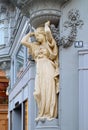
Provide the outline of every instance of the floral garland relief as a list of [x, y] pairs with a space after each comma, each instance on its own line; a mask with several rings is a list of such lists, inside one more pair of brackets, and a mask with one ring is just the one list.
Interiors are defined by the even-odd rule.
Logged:
[[73, 9], [71, 9], [68, 13], [68, 21], [64, 22], [64, 28], [66, 29], [70, 28], [71, 31], [70, 32], [69, 36], [67, 38], [64, 36], [60, 38], [59, 31], [59, 30], [57, 27], [56, 29], [54, 25], [51, 25], [51, 30], [54, 37], [56, 41], [58, 46], [61, 46], [62, 44], [63, 48], [71, 47], [70, 46], [72, 45], [76, 38], [78, 29], [79, 29], [84, 25], [83, 20], [80, 19], [80, 17], [79, 10]]

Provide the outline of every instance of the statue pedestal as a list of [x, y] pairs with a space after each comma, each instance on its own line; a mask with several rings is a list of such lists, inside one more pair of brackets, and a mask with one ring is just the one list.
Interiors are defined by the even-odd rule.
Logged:
[[40, 121], [39, 121], [36, 123], [35, 130], [59, 130], [59, 120], [58, 119], [54, 119], [52, 120], [48, 121], [50, 120]]

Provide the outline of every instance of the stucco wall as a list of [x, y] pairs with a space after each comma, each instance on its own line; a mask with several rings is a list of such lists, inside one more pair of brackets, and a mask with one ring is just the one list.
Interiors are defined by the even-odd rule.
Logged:
[[[35, 102], [33, 99], [33, 95], [30, 95], [33, 93], [33, 89], [34, 81], [28, 82], [29, 78], [33, 77], [32, 73], [35, 74], [35, 69], [33, 69], [30, 73], [30, 70], [27, 72], [21, 80], [11, 92], [9, 96], [10, 103], [9, 106], [10, 109], [8, 110], [13, 110], [15, 102], [19, 99], [20, 103], [21, 103], [27, 98], [29, 98], [29, 121], [29, 128], [30, 130], [37, 129], [52, 130], [50, 129], [56, 130], [54, 129], [63, 130], [80, 130], [79, 123], [80, 118], [79, 113], [80, 106], [79, 103], [79, 94], [80, 90], [79, 83], [79, 61], [78, 50], [79, 52], [80, 48], [76, 48], [73, 43], [72, 47], [64, 48], [61, 46], [60, 45], [59, 52], [60, 71], [60, 87], [59, 106], [59, 110], [58, 108], [59, 114], [59, 119], [57, 120], [52, 121], [51, 124], [49, 122], [36, 124], [34, 120], [34, 118], [36, 115], [36, 110], [34, 110], [36, 108], [35, 103]], [[88, 16], [86, 15], [87, 13], [87, 0], [72, 0], [72, 1], [68, 3], [62, 7], [61, 8], [60, 28], [60, 34], [61, 36], [66, 35], [64, 36], [68, 37], [69, 32], [68, 30], [64, 30], [63, 23], [68, 20], [67, 17], [69, 10], [74, 9], [78, 9], [80, 13], [80, 19], [83, 20], [84, 24], [82, 28], [78, 30], [76, 41], [83, 41], [83, 47], [80, 49], [85, 48], [87, 48], [88, 45], [87, 44], [88, 39], [87, 32], [88, 32], [87, 23]], [[26, 82], [28, 86], [26, 86], [24, 90], [23, 89], [23, 88], [26, 84]], [[23, 90], [23, 95], [20, 94], [22, 94], [21, 91]], [[87, 130], [87, 127], [84, 129]], [[15, 94], [20, 93], [17, 95]], [[33, 117], [31, 116], [32, 114], [33, 116]], [[86, 64], [86, 59], [85, 62]], [[80, 64], [82, 63], [81, 61]], [[18, 91], [19, 89], [19, 93]]]
[[[80, 130], [79, 127], [79, 93], [79, 85], [78, 78], [79, 80], [78, 69], [78, 52], [79, 48], [75, 48], [74, 43], [72, 46], [64, 49], [65, 48], [60, 47], [60, 120], [61, 130]], [[88, 27], [87, 29], [87, 24], [86, 20], [87, 20], [85, 13], [86, 15], [87, 4], [87, 0], [83, 1], [84, 0], [72, 0], [74, 1], [70, 2], [66, 5], [62, 7], [62, 14], [60, 24], [61, 36], [66, 35], [64, 36], [68, 37], [69, 31], [68, 30], [70, 29], [64, 30], [63, 24], [64, 26], [64, 22], [68, 20], [67, 16], [69, 11], [72, 9], [78, 9], [80, 13], [80, 19], [83, 20], [84, 24], [82, 28], [80, 29], [78, 29], [77, 38], [76, 36], [76, 41], [83, 41], [83, 46], [86, 46], [87, 39], [88, 39], [87, 33]]]

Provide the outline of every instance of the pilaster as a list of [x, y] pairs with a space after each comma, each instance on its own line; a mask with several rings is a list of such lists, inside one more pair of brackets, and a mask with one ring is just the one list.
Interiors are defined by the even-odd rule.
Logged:
[[79, 53], [79, 130], [87, 130], [88, 129], [88, 125], [87, 120], [88, 122], [88, 103], [87, 98], [88, 100], [88, 49], [81, 49], [83, 50], [79, 50], [78, 55]]

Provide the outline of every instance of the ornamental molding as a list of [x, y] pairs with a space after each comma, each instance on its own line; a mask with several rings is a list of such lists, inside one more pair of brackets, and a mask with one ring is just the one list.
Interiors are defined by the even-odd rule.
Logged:
[[66, 3], [72, 0], [47, 0], [41, 1], [43, 0], [36, 0], [38, 1], [34, 0], [10, 0], [14, 5], [20, 9], [22, 14], [28, 17], [30, 17], [31, 14], [35, 11], [41, 10], [44, 9], [57, 9], [58, 11], [58, 7], [60, 11], [60, 7]]
[[57, 44], [57, 46], [60, 46], [60, 32], [59, 27], [56, 28], [54, 24], [51, 24], [50, 27], [52, 34]]
[[41, 9], [43, 10], [39, 10], [32, 13], [30, 17], [30, 21], [31, 27], [32, 25], [35, 29], [36, 28], [43, 25], [48, 19], [51, 23], [52, 25], [52, 23], [56, 25], [57, 26], [61, 15], [61, 11], [53, 9]]
[[[43, 13], [43, 11], [38, 12], [37, 11], [35, 16], [33, 13], [32, 17], [33, 16], [32, 18], [33, 22], [32, 20], [33, 25], [40, 26], [37, 24], [44, 23], [47, 19], [51, 21], [51, 25], [50, 26], [52, 34], [55, 40], [56, 40], [57, 46], [63, 46], [63, 48], [65, 48], [70, 47], [73, 43], [74, 42], [75, 42], [77, 35], [78, 29], [81, 29], [84, 24], [83, 20], [80, 19], [80, 15], [79, 10], [75, 9], [71, 9], [68, 13], [68, 20], [64, 22], [64, 27], [66, 30], [70, 28], [70, 32], [68, 36], [68, 37], [63, 36], [63, 37], [60, 38], [60, 33], [59, 26], [56, 25], [57, 22], [59, 25], [60, 15], [61, 17], [61, 12], [57, 13], [58, 11], [54, 13], [50, 14], [49, 15], [48, 9], [46, 12], [46, 9]], [[44, 12], [44, 20], [43, 18], [43, 14]], [[56, 23], [53, 21], [57, 21]], [[38, 21], [37, 19], [38, 17]]]
[[15, 7], [14, 9], [14, 6], [10, 3], [1, 2], [0, 5], [0, 16], [2, 14], [6, 14], [4, 15], [8, 18], [10, 13], [14, 11]]
[[73, 43], [74, 42], [75, 42], [77, 34], [78, 29], [82, 29], [81, 28], [84, 24], [83, 20], [80, 19], [80, 15], [79, 10], [75, 9], [71, 9], [68, 13], [68, 21], [65, 21], [64, 24], [64, 28], [66, 29], [70, 28], [70, 33], [68, 37], [63, 36], [60, 40], [59, 43], [60, 41], [60, 45], [64, 46], [62, 47], [65, 48], [70, 47]]
[[10, 69], [10, 61], [3, 61], [1, 62], [0, 63], [0, 69], [5, 71], [9, 69]]
[[[26, 5], [30, 5], [31, 3], [35, 3], [36, 4], [36, 2], [38, 2], [38, 1], [35, 0], [10, 0], [14, 5], [17, 6], [18, 8], [23, 9]], [[62, 5], [68, 2], [68, 1], [71, 1], [71, 0], [57, 0], [59, 2], [60, 5]], [[51, 1], [51, 4], [53, 0], [44, 0], [43, 3], [46, 1], [48, 3], [49, 1]], [[40, 2], [40, 1], [39, 2]]]

